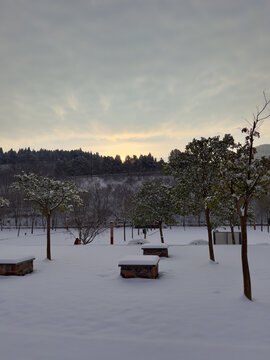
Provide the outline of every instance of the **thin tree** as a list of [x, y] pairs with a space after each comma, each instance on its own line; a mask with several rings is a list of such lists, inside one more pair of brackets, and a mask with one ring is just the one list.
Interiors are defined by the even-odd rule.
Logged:
[[248, 127], [244, 127], [241, 132], [245, 134], [245, 143], [237, 145], [236, 152], [231, 152], [227, 160], [223, 162], [221, 167], [219, 184], [221, 188], [229, 193], [235, 204], [239, 216], [242, 235], [242, 245], [241, 252], [244, 294], [249, 300], [252, 300], [252, 295], [251, 282], [248, 259], [248, 249], [247, 226], [248, 217], [250, 205], [253, 198], [259, 198], [267, 193], [269, 189], [270, 179], [270, 159], [264, 158], [255, 158], [256, 149], [253, 142], [260, 137], [259, 129], [264, 120], [270, 117], [269, 107], [270, 101], [263, 92], [264, 102], [261, 108], [257, 108], [256, 112], [253, 116], [253, 120], [250, 122]]
[[47, 177], [39, 176], [32, 173], [28, 174], [24, 173], [15, 176], [17, 181], [12, 184], [11, 187], [14, 191], [23, 191], [25, 200], [31, 202], [33, 207], [39, 210], [40, 213], [46, 218], [47, 230], [47, 259], [51, 260], [50, 224], [51, 216], [56, 209], [63, 211], [68, 211], [73, 209], [72, 203], [80, 205], [82, 202], [75, 184], [71, 182], [64, 182]]
[[132, 222], [132, 213], [133, 209], [132, 204], [132, 197], [134, 194], [134, 190], [131, 190], [131, 187], [126, 185], [127, 184], [120, 184], [122, 185], [117, 185], [114, 189], [112, 193], [112, 198], [113, 198], [111, 206], [114, 219], [115, 223], [119, 223], [119, 222], [123, 224], [123, 233], [124, 241], [126, 241], [126, 224]]

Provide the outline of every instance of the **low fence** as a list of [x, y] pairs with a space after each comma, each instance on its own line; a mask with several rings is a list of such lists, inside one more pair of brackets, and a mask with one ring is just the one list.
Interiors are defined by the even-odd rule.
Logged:
[[[232, 235], [232, 233], [230, 232], [226, 232], [214, 231], [213, 234], [213, 241], [215, 245], [222, 245], [226, 244], [229, 245], [233, 244]], [[234, 232], [235, 242], [236, 245], [242, 244], [242, 237], [241, 232]]]

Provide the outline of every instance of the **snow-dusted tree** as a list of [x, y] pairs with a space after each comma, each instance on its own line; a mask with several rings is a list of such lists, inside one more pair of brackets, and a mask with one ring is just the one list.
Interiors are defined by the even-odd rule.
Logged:
[[219, 136], [208, 138], [195, 139], [186, 146], [185, 153], [178, 150], [173, 150], [170, 154], [168, 163], [165, 167], [165, 173], [172, 175], [178, 181], [175, 187], [176, 201], [178, 204], [178, 211], [182, 216], [186, 213], [196, 215], [200, 214], [202, 210], [204, 210], [208, 233], [209, 254], [210, 260], [215, 261], [212, 236], [211, 207], [209, 202], [217, 182], [218, 172], [221, 160], [227, 157], [228, 150], [234, 146], [234, 141], [232, 136], [227, 134], [221, 141]]
[[145, 226], [149, 224], [158, 224], [160, 233], [161, 242], [164, 243], [164, 238], [162, 228], [163, 223], [175, 223], [174, 214], [174, 209], [172, 200], [171, 195], [171, 188], [167, 185], [163, 184], [159, 182], [145, 182], [134, 196], [133, 201], [134, 205], [133, 220], [134, 224], [142, 226]]
[[252, 198], [259, 198], [268, 192], [270, 183], [270, 159], [262, 158], [255, 158], [256, 151], [254, 144], [255, 139], [259, 137], [258, 129], [265, 119], [270, 117], [269, 107], [270, 101], [264, 93], [264, 103], [262, 107], [257, 109], [256, 113], [253, 116], [253, 120], [248, 127], [243, 128], [241, 132], [245, 134], [245, 140], [244, 144], [238, 144], [236, 152], [232, 152], [227, 160], [223, 162], [220, 173], [219, 185], [221, 189], [226, 190], [231, 196], [235, 204], [240, 220], [242, 236], [242, 252], [241, 250], [244, 291], [245, 296], [252, 301], [252, 295], [250, 274], [248, 260], [248, 249], [247, 228], [248, 212]]
[[[228, 193], [224, 187], [220, 187], [219, 181], [214, 193], [214, 194], [208, 201], [212, 216], [211, 217], [212, 227], [215, 229], [221, 226], [229, 226], [231, 231], [232, 239], [232, 244], [236, 244], [234, 230], [234, 226], [240, 226], [240, 219], [237, 210], [235, 206], [235, 202], [230, 193]], [[255, 217], [254, 210], [253, 212], [253, 207], [250, 207], [248, 214], [248, 221], [254, 221]]]
[[221, 226], [229, 226], [231, 231], [232, 237], [232, 244], [236, 244], [235, 240], [234, 227], [235, 226], [240, 224], [240, 223], [237, 211], [236, 211], [234, 202], [224, 193], [223, 192], [217, 202], [211, 202], [210, 198], [209, 200], [209, 205], [211, 209], [212, 216], [211, 217], [211, 221], [213, 229], [215, 229]]
[[0, 208], [3, 207], [9, 206], [9, 200], [5, 199], [2, 197], [0, 197]]
[[111, 214], [109, 200], [111, 189], [106, 187], [104, 188], [96, 185], [88, 190], [80, 193], [80, 195], [83, 201], [83, 206], [78, 206], [74, 203], [74, 210], [73, 214], [72, 225], [76, 228], [78, 232], [79, 238], [84, 245], [91, 243], [95, 238], [95, 237], [103, 232], [108, 228], [109, 218]]
[[47, 223], [47, 257], [50, 261], [51, 259], [50, 224], [51, 216], [56, 209], [63, 211], [69, 211], [73, 208], [72, 204], [75, 202], [79, 206], [82, 202], [75, 184], [71, 182], [64, 182], [47, 177], [39, 176], [32, 173], [28, 174], [24, 173], [15, 176], [16, 180], [10, 187], [15, 191], [23, 191], [25, 200], [31, 201], [33, 207], [37, 208], [46, 219]]
[[3, 218], [4, 214], [2, 214], [2, 208], [7, 207], [10, 205], [10, 204], [9, 200], [6, 199], [2, 197], [0, 197], [0, 222], [1, 232], [3, 228]]
[[[268, 221], [269, 218], [270, 220], [270, 188], [268, 193], [269, 194], [267, 194], [263, 196], [259, 199], [257, 199], [254, 201], [254, 205], [257, 219], [260, 219], [261, 226], [261, 230], [263, 230], [263, 224], [265, 220], [267, 225]], [[269, 232], [269, 227], [270, 223], [268, 226], [268, 230]]]

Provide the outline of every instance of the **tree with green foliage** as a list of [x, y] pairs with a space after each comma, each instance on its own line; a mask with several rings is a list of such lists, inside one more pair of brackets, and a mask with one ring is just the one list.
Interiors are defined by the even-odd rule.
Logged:
[[78, 190], [75, 184], [71, 182], [64, 182], [47, 177], [39, 176], [32, 173], [29, 174], [23, 173], [15, 176], [16, 180], [10, 187], [15, 191], [23, 191], [25, 200], [31, 202], [33, 207], [38, 209], [42, 215], [46, 218], [47, 226], [47, 259], [51, 260], [50, 222], [52, 214], [57, 208], [61, 211], [69, 211], [73, 208], [72, 204], [75, 203], [79, 206], [82, 202]]
[[163, 223], [175, 223], [174, 215], [174, 211], [173, 204], [171, 196], [171, 188], [168, 186], [159, 182], [154, 182], [150, 181], [142, 184], [142, 185], [134, 196], [133, 201], [134, 207], [133, 220], [134, 224], [144, 227], [144, 226], [157, 224], [159, 228], [160, 233], [161, 243], [164, 243], [164, 239], [162, 227]]
[[212, 195], [218, 180], [218, 172], [221, 161], [226, 158], [229, 150], [234, 147], [234, 141], [232, 136], [227, 133], [221, 141], [219, 136], [205, 138], [195, 139], [187, 145], [185, 151], [173, 150], [170, 154], [168, 163], [164, 168], [165, 173], [174, 177], [177, 183], [175, 186], [175, 201], [180, 215], [190, 214], [197, 215], [204, 211], [208, 233], [209, 252], [210, 260], [215, 261], [212, 235], [213, 223], [211, 217], [213, 214], [209, 201]]

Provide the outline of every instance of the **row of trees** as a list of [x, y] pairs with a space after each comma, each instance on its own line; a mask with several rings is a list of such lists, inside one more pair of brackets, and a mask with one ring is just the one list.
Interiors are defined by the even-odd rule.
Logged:
[[85, 152], [80, 149], [68, 151], [60, 150], [49, 150], [41, 149], [37, 151], [29, 149], [21, 149], [17, 152], [12, 149], [4, 153], [0, 147], [0, 165], [8, 166], [8, 172], [12, 171], [17, 172], [22, 171], [39, 173], [41, 175], [58, 177], [109, 174], [134, 173], [141, 173], [161, 171], [161, 168], [164, 163], [162, 159], [159, 161], [150, 154], [137, 156], [133, 154], [133, 157], [127, 156], [123, 162], [118, 154], [114, 157], [108, 156], [102, 156], [97, 153]]
[[[240, 223], [242, 238], [242, 249], [241, 253], [244, 289], [244, 295], [252, 301], [251, 283], [248, 260], [248, 249], [247, 226], [248, 220], [251, 215], [250, 206], [254, 198], [259, 198], [268, 194], [270, 182], [270, 158], [255, 158], [256, 150], [253, 143], [260, 135], [258, 130], [263, 121], [270, 117], [269, 107], [270, 101], [264, 94], [264, 104], [254, 115], [248, 127], [243, 128], [241, 132], [245, 134], [244, 144], [236, 143], [230, 134], [225, 135], [223, 139], [218, 136], [210, 138], [195, 139], [187, 145], [185, 151], [173, 150], [165, 167], [165, 172], [175, 178], [175, 185], [170, 188], [159, 185], [154, 188], [149, 184], [145, 184], [137, 195], [136, 218], [140, 223], [154, 221], [160, 224], [164, 221], [169, 221], [175, 212], [182, 215], [189, 214], [197, 215], [204, 211], [208, 233], [209, 256], [211, 261], [215, 262], [212, 234], [213, 228], [228, 222], [233, 230], [234, 224]], [[161, 231], [161, 242], [163, 238]]]

